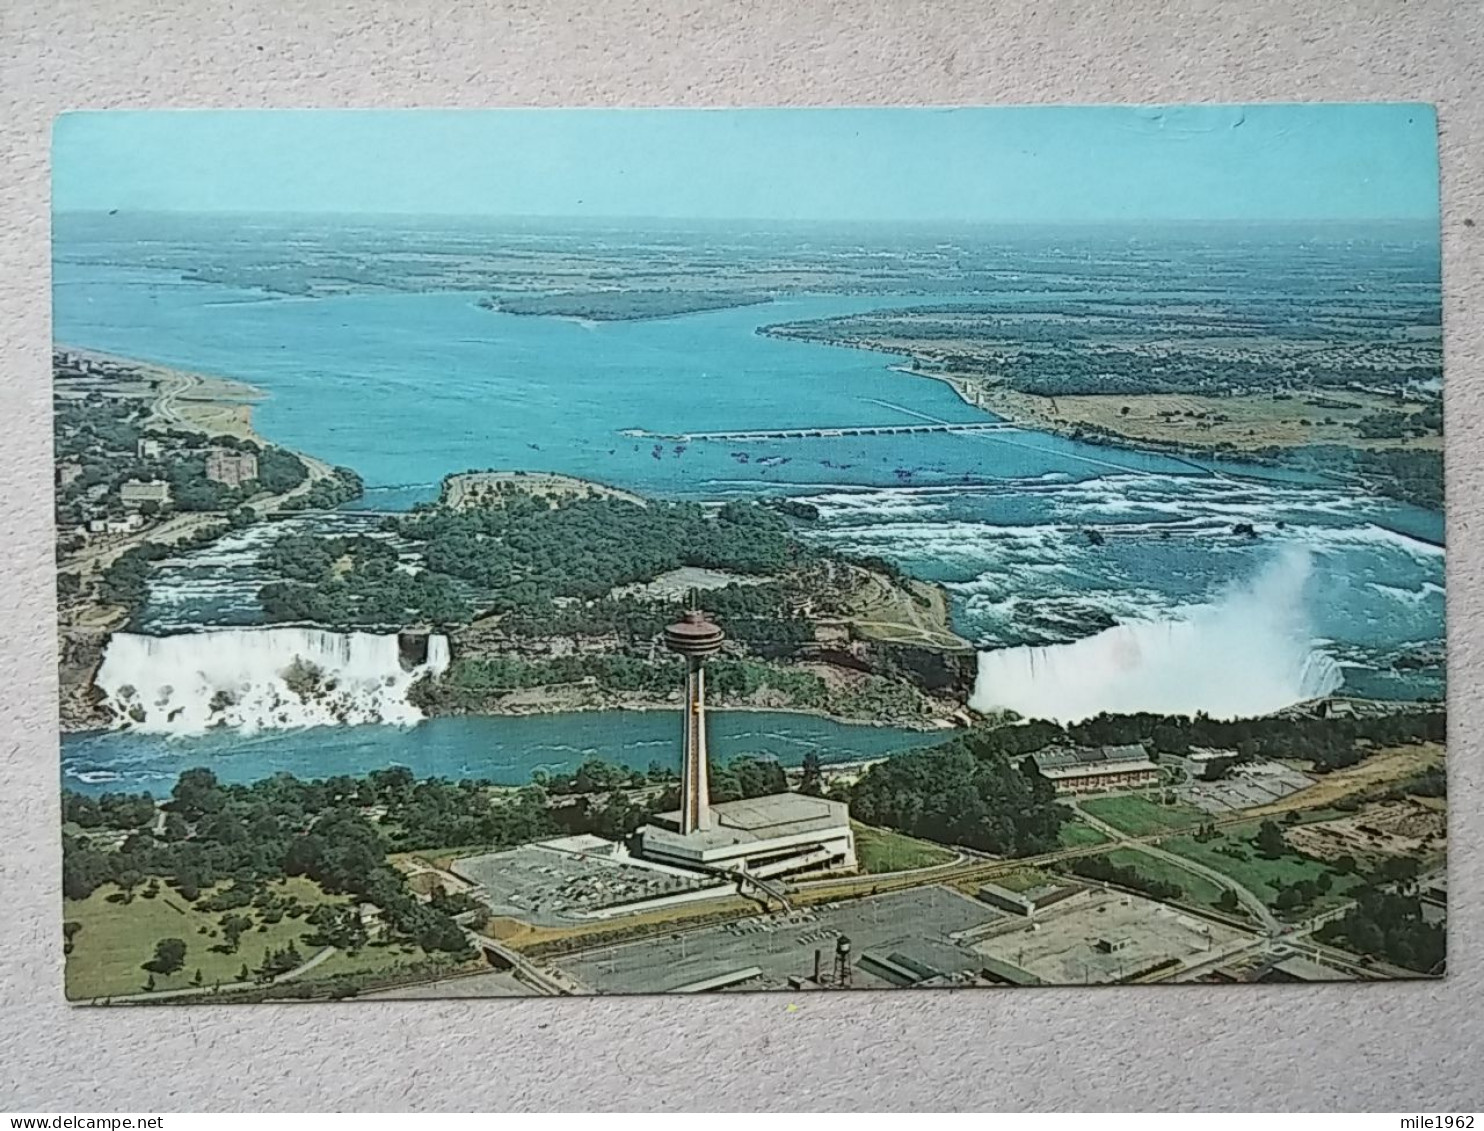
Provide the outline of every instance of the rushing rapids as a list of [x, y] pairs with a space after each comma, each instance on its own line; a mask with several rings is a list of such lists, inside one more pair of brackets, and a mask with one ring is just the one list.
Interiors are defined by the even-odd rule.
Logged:
[[1023, 716], [1073, 722], [1104, 713], [1208, 714], [1220, 718], [1259, 716], [1292, 704], [1333, 693], [1343, 682], [1341, 667], [1313, 638], [1303, 592], [1311, 572], [1310, 555], [1292, 548], [1279, 556], [1250, 583], [1232, 586], [1214, 603], [1191, 608], [1177, 619], [1122, 624], [1069, 644], [1006, 648], [981, 653], [972, 706], [982, 711], [1012, 710]]
[[249, 733], [260, 729], [367, 723], [414, 724], [423, 716], [408, 700], [407, 691], [421, 675], [442, 672], [450, 662], [447, 638], [436, 634], [414, 639], [426, 641], [425, 654], [408, 656], [397, 634], [346, 633], [310, 628], [229, 629], [165, 636], [120, 633], [111, 638], [95, 681], [120, 728], [179, 735], [199, 734], [215, 727], [233, 727]]

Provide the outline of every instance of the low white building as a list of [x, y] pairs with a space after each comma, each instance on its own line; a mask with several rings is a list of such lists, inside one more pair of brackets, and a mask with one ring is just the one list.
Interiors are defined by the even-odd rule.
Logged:
[[1085, 897], [1089, 893], [1081, 885], [1066, 883], [1045, 883], [1019, 893], [989, 882], [979, 885], [978, 897], [986, 903], [1024, 918], [1034, 918], [1038, 912], [1081, 896]]
[[120, 534], [133, 532], [143, 527], [143, 517], [137, 513], [132, 513], [122, 518], [102, 518], [90, 520], [86, 526], [88, 532], [96, 534]]
[[846, 803], [795, 793], [785, 793], [744, 800], [711, 804], [709, 826], [685, 835], [680, 832], [680, 812], [663, 814], [639, 831], [638, 853], [642, 858], [683, 868], [712, 872], [743, 872], [761, 879], [801, 872], [847, 870], [856, 867], [854, 839]]
[[1031, 755], [1042, 775], [1054, 785], [1058, 793], [1071, 794], [1141, 788], [1158, 784], [1160, 779], [1158, 766], [1148, 757], [1141, 745], [1124, 745], [1093, 748], [1050, 749]]
[[136, 507], [146, 503], [153, 503], [160, 506], [168, 504], [171, 499], [170, 487], [167, 482], [159, 480], [142, 481], [138, 480], [130, 480], [122, 484], [119, 490], [121, 500], [126, 507]]

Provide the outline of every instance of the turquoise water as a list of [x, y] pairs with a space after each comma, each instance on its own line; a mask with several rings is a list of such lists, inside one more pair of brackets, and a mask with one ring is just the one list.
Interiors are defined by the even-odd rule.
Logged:
[[[356, 469], [369, 486], [363, 509], [401, 509], [432, 497], [444, 474], [472, 468], [520, 468], [573, 474], [660, 496], [711, 498], [784, 492], [810, 496], [823, 518], [806, 536], [847, 551], [879, 554], [948, 589], [956, 630], [986, 649], [1076, 641], [1111, 622], [1180, 622], [1241, 596], [1273, 563], [1297, 550], [1311, 562], [1293, 629], [1341, 664], [1347, 693], [1398, 697], [1441, 696], [1442, 665], [1414, 661], [1443, 642], [1442, 516], [1304, 476], [1077, 443], [1034, 432], [673, 443], [624, 437], [625, 428], [661, 433], [989, 420], [942, 383], [893, 372], [891, 355], [768, 338], [761, 325], [947, 299], [941, 295], [803, 295], [767, 304], [650, 321], [598, 323], [496, 314], [476, 306], [477, 293], [369, 293], [317, 299], [287, 298], [216, 283], [190, 282], [120, 244], [105, 253], [60, 254], [54, 269], [56, 341], [248, 381], [269, 394], [254, 412], [258, 430], [274, 441]], [[430, 722], [417, 728], [222, 736], [178, 742], [124, 734], [67, 737], [63, 752], [68, 780], [141, 787], [203, 760], [226, 773], [355, 772], [397, 762], [428, 773], [525, 778], [536, 765], [586, 745], [604, 752], [672, 748], [667, 718], [618, 714]], [[257, 558], [266, 530], [161, 564], [148, 612], [157, 632], [256, 620]], [[775, 734], [738, 730], [761, 751], [793, 758], [794, 741], [828, 742], [832, 757], [868, 757], [893, 733], [784, 716]], [[740, 751], [730, 731], [716, 738], [721, 753]], [[1143, 294], [1171, 285], [1154, 272]], [[1216, 656], [1232, 642], [1212, 639]], [[1251, 523], [1257, 538], [1233, 531]]]
[[766, 337], [755, 332], [760, 325], [911, 304], [920, 298], [814, 296], [668, 319], [604, 323], [499, 314], [479, 308], [470, 293], [378, 294], [317, 299], [275, 298], [219, 285], [181, 282], [169, 273], [57, 264], [54, 336], [61, 342], [252, 382], [271, 394], [254, 412], [257, 428], [274, 441], [356, 469], [370, 487], [364, 506], [397, 509], [430, 497], [444, 474], [474, 468], [516, 468], [567, 473], [657, 495], [708, 495], [852, 485], [950, 484], [1058, 473], [1081, 479], [1120, 471], [1199, 472], [1178, 460], [1095, 447], [1034, 433], [1003, 436], [888, 436], [779, 441], [670, 443], [624, 437], [625, 428], [665, 434], [990, 419], [941, 382], [894, 373], [887, 355]]
[[[67, 736], [63, 744], [62, 775], [66, 788], [93, 794], [110, 791], [167, 793], [182, 770], [207, 765], [222, 781], [246, 783], [284, 771], [302, 778], [355, 775], [394, 765], [409, 766], [418, 776], [487, 780], [508, 785], [527, 784], [533, 771], [567, 772], [591, 756], [643, 770], [654, 762], [679, 771], [679, 724], [676, 712], [617, 711], [558, 715], [439, 718], [408, 728], [366, 726], [259, 732], [253, 735], [223, 732], [187, 739], [116, 732]], [[788, 766], [797, 766], [811, 749], [827, 764], [875, 757], [944, 740], [944, 734], [841, 724], [828, 719], [796, 714], [714, 711], [708, 716], [712, 757], [723, 762], [741, 754], [769, 755]]]

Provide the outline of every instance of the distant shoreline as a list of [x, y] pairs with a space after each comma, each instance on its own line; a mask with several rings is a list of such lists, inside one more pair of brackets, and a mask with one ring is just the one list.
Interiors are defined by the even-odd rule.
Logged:
[[[268, 439], [256, 430], [252, 421], [253, 408], [269, 396], [265, 390], [241, 380], [213, 375], [58, 342], [53, 345], [53, 351], [64, 352], [89, 361], [103, 363], [133, 371], [133, 379], [154, 385], [149, 423], [167, 427], [176, 427], [211, 435], [232, 435], [262, 444], [291, 450]], [[302, 453], [294, 452], [302, 458], [311, 459]]]
[[751, 292], [600, 290], [583, 292], [546, 293], [482, 298], [475, 305], [492, 312], [522, 317], [551, 317], [588, 325], [615, 322], [653, 321], [696, 314], [768, 304], [774, 301], [774, 295]]
[[[963, 729], [963, 724], [943, 719], [926, 722], [863, 719], [833, 715], [821, 709], [792, 707], [718, 705], [708, 700], [707, 714], [789, 715], [819, 718], [847, 728], [910, 731], [927, 735], [951, 733]], [[675, 713], [680, 710], [679, 703], [648, 701], [583, 707], [554, 706], [550, 708], [496, 712], [434, 713], [410, 724], [362, 723], [353, 726], [395, 727], [408, 730], [444, 719], [467, 718], [520, 718], [572, 714], [595, 715], [609, 713]], [[131, 727], [94, 727], [60, 730], [63, 740], [115, 734], [157, 738], [168, 743], [222, 733], [237, 733], [237, 728], [223, 727], [210, 729], [200, 734], [181, 734], [137, 730]], [[303, 733], [324, 729], [340, 730], [349, 729], [344, 723], [324, 726], [259, 728], [255, 733]]]
[[906, 376], [930, 379], [948, 385], [966, 405], [1019, 428], [1085, 444], [1185, 461], [1206, 475], [1221, 474], [1194, 461], [1233, 462], [1284, 470], [1308, 472], [1343, 486], [1412, 505], [1439, 515], [1445, 513], [1441, 503], [1433, 504], [1394, 488], [1386, 490], [1384, 477], [1347, 477], [1339, 472], [1284, 461], [1276, 453], [1297, 453], [1328, 448], [1346, 449], [1360, 456], [1382, 456], [1392, 453], [1442, 454], [1442, 436], [1408, 444], [1356, 442], [1354, 437], [1313, 436], [1300, 443], [1258, 438], [1225, 439], [1206, 444], [1191, 443], [1187, 437], [1135, 436], [1118, 430], [1117, 421], [1104, 422], [1091, 413], [1069, 419], [1058, 415], [1058, 400], [1072, 406], [1094, 401], [1122, 405], [1175, 402], [1204, 406], [1214, 399], [1200, 394], [1181, 395], [1165, 393], [1083, 394], [1055, 397], [1024, 393], [988, 379], [962, 374], [918, 369], [908, 351], [845, 338], [810, 338], [783, 332], [785, 324], [758, 326], [757, 334], [777, 339], [878, 353], [903, 360], [886, 368]]
[[[491, 718], [525, 717], [568, 714], [600, 714], [610, 712], [654, 712], [673, 713], [681, 709], [678, 699], [674, 702], [654, 700], [629, 700], [599, 704], [593, 703], [531, 702], [512, 709], [425, 713], [424, 722], [440, 718], [486, 717]], [[834, 714], [824, 709], [790, 706], [739, 705], [708, 700], [707, 713], [784, 714], [821, 718], [846, 726], [917, 731], [926, 734], [960, 729], [963, 725], [950, 719], [872, 719]]]

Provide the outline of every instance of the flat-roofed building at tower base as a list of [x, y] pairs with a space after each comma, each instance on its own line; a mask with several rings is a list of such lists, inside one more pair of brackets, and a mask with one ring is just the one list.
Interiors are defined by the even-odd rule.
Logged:
[[710, 805], [710, 826], [682, 834], [680, 812], [662, 814], [638, 833], [638, 855], [658, 863], [701, 871], [743, 872], [763, 879], [806, 872], [848, 870], [856, 867], [854, 838], [846, 803], [795, 793], [785, 793]]

